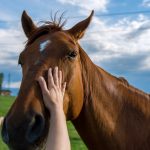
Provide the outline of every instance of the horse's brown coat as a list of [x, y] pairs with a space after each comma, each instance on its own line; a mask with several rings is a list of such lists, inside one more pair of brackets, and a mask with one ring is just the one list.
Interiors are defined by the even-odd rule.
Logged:
[[[43, 104], [41, 92], [36, 80], [39, 75], [43, 75], [47, 80], [46, 73], [49, 67], [53, 67], [57, 65], [64, 72], [64, 80], [67, 81], [67, 87], [64, 100], [64, 109], [67, 119], [72, 120], [75, 127], [89, 149], [94, 150], [150, 150], [150, 96], [147, 94], [133, 87], [123, 78], [118, 78], [113, 76], [97, 66], [93, 63], [78, 43], [78, 41], [83, 35], [91, 20], [93, 13], [85, 20], [79, 23], [69, 30], [63, 30], [54, 24], [53, 23], [37, 28], [25, 12], [22, 19], [23, 27], [28, 38], [28, 42], [25, 50], [21, 53], [19, 61], [22, 65], [23, 71], [23, 78], [19, 94], [15, 102], [6, 117], [9, 121], [10, 131], [14, 130], [14, 126], [16, 127], [21, 126], [27, 115], [32, 111], [40, 113], [45, 117], [46, 121], [45, 129], [39, 140], [36, 144], [42, 143], [46, 136], [49, 124], [48, 119], [49, 117]], [[39, 43], [48, 39], [52, 41], [41, 54], [39, 50]], [[69, 59], [67, 54], [73, 51], [77, 52], [77, 57], [74, 59]], [[20, 139], [12, 139], [12, 145], [17, 145]], [[24, 133], [20, 128], [20, 133], [17, 137], [24, 138]], [[27, 148], [28, 149], [34, 148], [26, 142]]]
[[133, 87], [128, 84], [123, 80], [123, 81], [109, 74], [102, 69], [94, 65], [90, 60], [83, 50], [81, 50], [81, 62], [84, 69], [82, 70], [83, 74], [84, 91], [85, 93], [84, 105], [80, 114], [79, 117], [75, 120], [73, 122], [77, 130], [80, 134], [83, 139], [87, 144], [89, 149], [96, 149], [115, 150], [119, 149], [124, 150], [146, 150], [150, 149], [149, 137], [150, 133], [150, 99], [149, 95]]

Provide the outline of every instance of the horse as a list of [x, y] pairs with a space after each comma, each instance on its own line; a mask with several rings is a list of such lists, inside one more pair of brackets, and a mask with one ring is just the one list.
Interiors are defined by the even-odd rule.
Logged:
[[47, 73], [48, 69], [57, 66], [63, 71], [63, 81], [67, 81], [67, 86], [65, 92], [63, 108], [66, 116], [66, 120], [71, 120], [77, 131], [87, 146], [88, 149], [93, 150], [150, 150], [150, 95], [134, 87], [127, 82], [127, 80], [121, 77], [116, 77], [112, 75], [93, 63], [89, 57], [80, 45], [78, 41], [83, 37], [93, 17], [94, 11], [86, 18], [69, 29], [63, 29], [63, 23], [59, 20], [55, 19], [37, 27], [29, 16], [24, 10], [21, 21], [23, 29], [28, 40], [24, 49], [19, 56], [19, 64], [21, 64], [23, 76], [18, 96], [4, 119], [2, 131], [2, 138], [9, 148], [15, 150], [30, 150], [43, 148], [46, 140], [50, 123], [50, 116], [46, 108], [43, 103], [41, 91], [36, 79], [40, 76], [43, 76], [47, 82]]

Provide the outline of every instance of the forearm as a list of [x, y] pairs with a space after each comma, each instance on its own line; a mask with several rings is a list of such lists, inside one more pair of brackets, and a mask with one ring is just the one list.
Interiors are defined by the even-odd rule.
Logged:
[[65, 91], [66, 86], [66, 82], [65, 81], [62, 85], [62, 72], [60, 71], [58, 71], [58, 67], [55, 67], [53, 75], [51, 67], [48, 71], [48, 87], [45, 80], [43, 77], [39, 77], [39, 79], [38, 80], [42, 90], [43, 98], [45, 105], [50, 112], [51, 113], [50, 120], [50, 124], [48, 136], [46, 146], [46, 150], [70, 150], [70, 142], [67, 127], [66, 123], [66, 119], [63, 110], [63, 99]]
[[0, 117], [0, 125], [1, 127], [4, 119], [3, 117]]
[[65, 115], [64, 114], [63, 110], [56, 110], [51, 114], [50, 123], [50, 127], [47, 141], [49, 141], [46, 145], [46, 150], [70, 150], [70, 142], [67, 128]]

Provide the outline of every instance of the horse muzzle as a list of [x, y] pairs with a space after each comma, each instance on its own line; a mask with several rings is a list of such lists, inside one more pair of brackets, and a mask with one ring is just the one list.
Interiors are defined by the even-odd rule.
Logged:
[[28, 148], [24, 148], [30, 145], [34, 145], [42, 135], [43, 132], [45, 127], [45, 119], [42, 114], [33, 113], [29, 115], [25, 115], [29, 117], [27, 117], [20, 122], [21, 121], [12, 121], [12, 117], [11, 119], [10, 116], [7, 116], [4, 120], [2, 128], [2, 138], [5, 143], [12, 149], [19, 150], [19, 149], [23, 150]]

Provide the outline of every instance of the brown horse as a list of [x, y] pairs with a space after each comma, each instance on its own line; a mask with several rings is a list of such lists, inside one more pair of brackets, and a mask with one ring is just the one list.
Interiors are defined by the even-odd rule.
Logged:
[[150, 150], [150, 96], [128, 84], [128, 82], [123, 78], [118, 78], [113, 76], [97, 66], [93, 63], [81, 47], [77, 41], [83, 37], [85, 31], [90, 24], [93, 14], [93, 10], [91, 14], [87, 19], [80, 22], [70, 29], [68, 30], [63, 30], [61, 25], [54, 22], [49, 22], [46, 24], [39, 27], [36, 26], [28, 15], [24, 11], [22, 17], [22, 25], [25, 33], [28, 38], [28, 41], [24, 50], [20, 55], [19, 62], [22, 66], [23, 76], [19, 94], [4, 120], [2, 134], [3, 139], [11, 149], [18, 150], [31, 150], [43, 146], [48, 132], [49, 122], [49, 116], [47, 111], [43, 104], [42, 96], [39, 85], [36, 80], [40, 75], [43, 75], [47, 81], [47, 71], [49, 67], [58, 66], [63, 72], [64, 77], [63, 80], [67, 82], [67, 87], [64, 99], [64, 110], [67, 120], [71, 120], [83, 140], [89, 149], [94, 150]]

